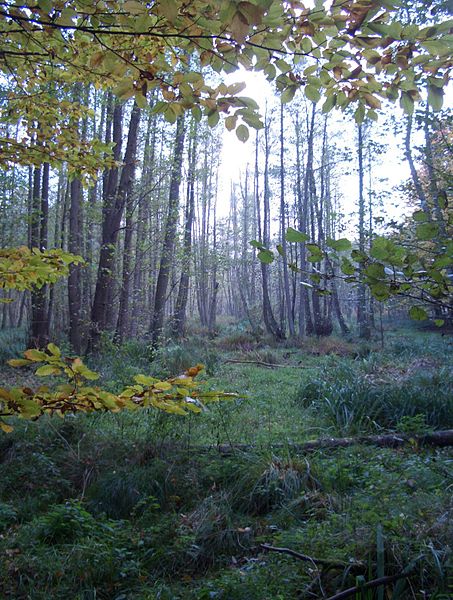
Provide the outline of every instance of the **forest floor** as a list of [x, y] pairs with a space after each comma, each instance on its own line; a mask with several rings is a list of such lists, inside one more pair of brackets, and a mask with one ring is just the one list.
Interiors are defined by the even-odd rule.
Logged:
[[[205, 363], [208, 386], [240, 394], [242, 398], [213, 404], [205, 414], [182, 417], [147, 411], [45, 419], [32, 423], [17, 420], [12, 434], [0, 434], [0, 599], [22, 600], [278, 600], [331, 598], [350, 587], [363, 587], [348, 597], [366, 600], [445, 599], [453, 598], [453, 448], [418, 447], [415, 441], [399, 449], [359, 445], [304, 453], [294, 445], [313, 439], [397, 432], [415, 435], [453, 427], [453, 373], [451, 336], [405, 330], [386, 334], [384, 347], [331, 338], [306, 342], [299, 347], [267, 345], [245, 333], [232, 331], [212, 340], [197, 338], [183, 344], [166, 346], [152, 361], [145, 346], [132, 341], [119, 348], [106, 345], [104, 354], [88, 364], [102, 373], [102, 383], [113, 391], [130, 382], [134, 374], [173, 375], [198, 362]], [[34, 375], [2, 365], [0, 372], [3, 386], [34, 382]], [[23, 339], [0, 331], [0, 354], [3, 360], [19, 352]], [[267, 549], [265, 545], [295, 551], [299, 556]], [[366, 586], [381, 576], [389, 578], [379, 587]], [[234, 446], [247, 443], [246, 451]]]

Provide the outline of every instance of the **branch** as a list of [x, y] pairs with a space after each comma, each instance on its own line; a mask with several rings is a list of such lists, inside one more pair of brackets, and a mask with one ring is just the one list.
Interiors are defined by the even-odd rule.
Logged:
[[298, 368], [296, 369], [305, 368], [313, 368], [308, 366], [292, 365], [288, 365], [269, 363], [263, 361], [255, 360], [228, 359], [224, 361], [225, 363], [242, 364], [254, 364], [270, 368]]
[[327, 600], [342, 600], [349, 597], [361, 592], [361, 590], [374, 588], [405, 578], [409, 577], [410, 573], [401, 573], [396, 575], [390, 576], [386, 576], [364, 583], [363, 585], [350, 588], [347, 589], [326, 599]]
[[[424, 446], [445, 447], [453, 446], [453, 429], [432, 432], [422, 435], [415, 435], [395, 433], [381, 435], [377, 435], [337, 438], [322, 438], [299, 444], [273, 444], [271, 448], [276, 449], [281, 448], [290, 449], [302, 453], [325, 449], [348, 447], [361, 444], [366, 445], [374, 445], [380, 447], [396, 448], [411, 444], [415, 444], [420, 447]], [[225, 455], [231, 454], [234, 450], [247, 451], [252, 451], [256, 447], [252, 444], [236, 444], [234, 445], [220, 445], [215, 447], [220, 454]], [[211, 446], [198, 446], [198, 450], [208, 450], [214, 448]]]
[[327, 559], [315, 558], [295, 551], [289, 548], [272, 546], [268, 544], [260, 544], [260, 548], [267, 551], [271, 551], [290, 555], [300, 560], [332, 568], [340, 569], [351, 568], [362, 569], [368, 566], [361, 562], [349, 562]]

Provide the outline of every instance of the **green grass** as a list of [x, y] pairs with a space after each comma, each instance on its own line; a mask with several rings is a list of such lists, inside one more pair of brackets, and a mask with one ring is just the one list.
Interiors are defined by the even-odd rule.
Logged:
[[[420, 556], [409, 584], [401, 589], [389, 585], [384, 598], [406, 600], [448, 597], [453, 570], [452, 449], [397, 450], [358, 446], [300, 455], [291, 444], [326, 435], [345, 435], [399, 429], [414, 433], [449, 424], [452, 376], [448, 340], [431, 334], [390, 338], [384, 352], [362, 351], [333, 340], [300, 348], [264, 347], [249, 350], [229, 348], [186, 345], [167, 349], [152, 360], [145, 347], [134, 343], [95, 359], [110, 389], [121, 386], [135, 370], [147, 373], [181, 370], [208, 357], [210, 362], [209, 386], [243, 394], [243, 399], [219, 403], [200, 416], [174, 417], [151, 411], [45, 419], [35, 423], [17, 422], [14, 433], [0, 436], [0, 565], [0, 598], [10, 599], [195, 600], [215, 598], [225, 600], [275, 600], [320, 598], [355, 584], [357, 574], [367, 579], [398, 573]], [[365, 567], [359, 574], [347, 568], [322, 570], [288, 556], [260, 551], [259, 543], [285, 546], [314, 557], [343, 561], [363, 561]], [[271, 369], [256, 365], [225, 363], [229, 357], [285, 364], [286, 368]], [[246, 443], [250, 449], [220, 456], [210, 445]], [[377, 591], [370, 599], [382, 600]]]

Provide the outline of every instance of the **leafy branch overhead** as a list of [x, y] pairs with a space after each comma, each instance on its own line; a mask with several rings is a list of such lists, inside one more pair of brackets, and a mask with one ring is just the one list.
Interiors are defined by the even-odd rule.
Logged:
[[[355, 119], [360, 123], [366, 116], [375, 119], [382, 100], [398, 101], [407, 113], [411, 114], [423, 88], [428, 88], [428, 100], [435, 110], [440, 110], [451, 64], [452, 37], [450, 20], [432, 26], [402, 25], [397, 18], [398, 2], [390, 0], [336, 0], [328, 8], [318, 1], [313, 9], [298, 1], [266, 0], [239, 1], [235, 0], [177, 0], [148, 3], [136, 0], [91, 2], [83, 0], [69, 0], [56, 3], [49, 0], [27, 0], [18, 5], [3, 2], [0, 7], [0, 69], [7, 78], [13, 73], [17, 87], [15, 100], [19, 107], [31, 97], [39, 102], [39, 97], [50, 83], [63, 86], [83, 81], [113, 91], [121, 101], [134, 97], [140, 108], [147, 108], [147, 91], [158, 89], [161, 97], [153, 109], [172, 123], [185, 111], [190, 111], [198, 121], [205, 115], [213, 127], [223, 115], [228, 129], [235, 130], [240, 140], [247, 140], [247, 127], [262, 128], [257, 105], [252, 99], [241, 96], [242, 84], [227, 85], [212, 77], [212, 72], [227, 74], [241, 68], [263, 72], [269, 81], [275, 81], [283, 102], [289, 102], [300, 88], [313, 103], [324, 97], [323, 111], [355, 105]], [[9, 161], [36, 164], [40, 150], [55, 163], [64, 158], [53, 145], [55, 135], [49, 134], [50, 139], [15, 155], [12, 140], [5, 139], [6, 149], [0, 158], [3, 165]], [[72, 142], [71, 134], [64, 121], [56, 138], [62, 141], [69, 153]], [[44, 112], [39, 123], [44, 132], [52, 117]]]
[[114, 394], [88, 383], [99, 378], [99, 374], [89, 369], [80, 358], [64, 357], [58, 347], [52, 343], [47, 346], [47, 351], [32, 349], [25, 351], [23, 359], [13, 359], [8, 362], [13, 367], [33, 366], [41, 363], [35, 373], [39, 377], [52, 376], [63, 377], [66, 381], [52, 388], [46, 385], [34, 390], [27, 387], [6, 389], [0, 387], [0, 429], [6, 432], [12, 431], [13, 427], [2, 418], [14, 416], [26, 419], [35, 419], [47, 414], [63, 417], [68, 413], [74, 414], [80, 412], [89, 413], [97, 411], [119, 412], [123, 410], [136, 410], [140, 408], [155, 408], [167, 413], [177, 415], [187, 415], [191, 413], [200, 413], [205, 410], [207, 404], [225, 399], [238, 398], [237, 394], [208, 390], [194, 379], [203, 369], [203, 365], [196, 365], [177, 377], [163, 380], [143, 375], [134, 376], [135, 382], [118, 394]]
[[[430, 308], [453, 310], [453, 281], [451, 277], [451, 268], [453, 264], [453, 243], [448, 231], [446, 238], [439, 237], [439, 226], [433, 222], [428, 222], [422, 211], [417, 211], [414, 215], [416, 245], [385, 237], [375, 236], [368, 251], [359, 250], [346, 238], [336, 239], [327, 238], [325, 248], [315, 243], [308, 243], [309, 236], [290, 227], [286, 230], [285, 238], [288, 243], [304, 243], [307, 251], [307, 261], [313, 265], [324, 263], [327, 268], [323, 274], [317, 268], [307, 273], [308, 281], [300, 281], [303, 285], [314, 288], [318, 294], [329, 294], [328, 281], [338, 276], [350, 284], [364, 283], [377, 301], [384, 301], [396, 296], [409, 298], [412, 304], [409, 309], [409, 316], [415, 320], [423, 320], [428, 318]], [[251, 245], [259, 250], [257, 257], [265, 264], [271, 264], [275, 258], [274, 252], [259, 242], [251, 241]], [[289, 266], [293, 271], [302, 273], [296, 264], [290, 262]], [[436, 325], [443, 326], [444, 320], [436, 318]], [[285, 259], [281, 246], [277, 246], [278, 253]]]
[[37, 248], [30, 249], [24, 246], [16, 248], [8, 248], [0, 249], [0, 289], [15, 289], [21, 291], [40, 288], [46, 284], [54, 284], [59, 278], [69, 275], [69, 266], [84, 263], [82, 257], [71, 254], [60, 249], [42, 251]]

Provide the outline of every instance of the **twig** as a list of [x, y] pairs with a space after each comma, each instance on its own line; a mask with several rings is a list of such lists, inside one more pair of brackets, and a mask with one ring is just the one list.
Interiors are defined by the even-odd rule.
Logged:
[[260, 547], [264, 550], [287, 554], [303, 561], [332, 568], [344, 569], [350, 567], [363, 569], [366, 565], [361, 562], [347, 562], [328, 559], [315, 558], [295, 551], [289, 548], [276, 547], [268, 544], [261, 544]]
[[397, 575], [380, 577], [380, 578], [364, 583], [363, 585], [350, 588], [347, 589], [326, 599], [327, 600], [342, 600], [351, 596], [359, 592], [364, 589], [370, 589], [374, 588], [405, 578], [409, 577], [410, 573], [402, 573]]

